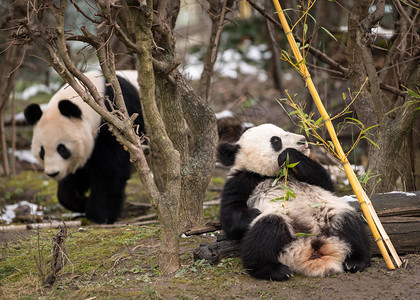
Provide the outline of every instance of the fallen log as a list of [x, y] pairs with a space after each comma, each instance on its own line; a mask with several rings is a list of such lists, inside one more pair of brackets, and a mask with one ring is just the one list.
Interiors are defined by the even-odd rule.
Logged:
[[[395, 192], [384, 194], [377, 194], [372, 196], [371, 201], [383, 225], [395, 248], [399, 254], [415, 253], [420, 252], [420, 191], [416, 192], [406, 193]], [[194, 259], [197, 260], [205, 259], [208, 263], [215, 265], [219, 263], [221, 259], [234, 257], [238, 257], [240, 253], [240, 242], [226, 239], [222, 233], [218, 237], [216, 242], [208, 244], [201, 245], [194, 250]], [[366, 228], [370, 237], [372, 255], [381, 255], [370, 231]], [[349, 202], [351, 206], [357, 209], [363, 219], [359, 203], [355, 200]]]

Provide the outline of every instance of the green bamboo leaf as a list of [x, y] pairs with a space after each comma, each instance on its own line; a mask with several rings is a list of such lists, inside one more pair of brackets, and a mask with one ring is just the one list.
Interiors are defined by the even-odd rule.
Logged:
[[376, 127], [380, 125], [373, 125], [367, 128], [362, 131], [361, 130], [361, 134], [364, 134], [371, 129]]
[[306, 34], [308, 29], [308, 25], [306, 24], [304, 24], [304, 32], [306, 36]]
[[305, 44], [304, 46], [300, 47], [300, 50], [302, 50], [309, 47], [309, 44]]
[[390, 114], [395, 111], [401, 108], [402, 107], [397, 107], [392, 109], [386, 113], [384, 114], [386, 115]]
[[346, 117], [346, 120], [349, 120], [361, 125], [362, 127], [363, 125], [364, 124], [360, 121], [354, 118], [348, 117]]
[[314, 208], [324, 205], [323, 203], [317, 203], [319, 204], [307, 205], [309, 206], [313, 208]]
[[284, 197], [280, 197], [270, 200], [270, 202], [277, 202], [284, 201]]
[[363, 137], [361, 137], [367, 140], [371, 143], [376, 147], [379, 149], [381, 148], [374, 142], [365, 136]]
[[329, 31], [324, 27], [322, 26], [319, 27], [322, 29], [336, 41], [337, 41], [336, 37]]
[[300, 237], [312, 236], [316, 236], [317, 234], [302, 233], [295, 233], [295, 236]]
[[315, 121], [314, 124], [315, 127], [319, 125], [321, 123], [323, 119], [323, 117], [321, 117]]
[[312, 19], [315, 24], [317, 23], [317, 22], [314, 16], [310, 15], [312, 14], [307, 13], [308, 16]]
[[281, 188], [294, 195], [295, 194], [294, 190], [290, 188], [285, 185], [282, 185]]
[[291, 60], [288, 52], [284, 50], [282, 50], [282, 54], [290, 61]]
[[285, 167], [289, 168], [293, 168], [298, 164], [300, 163], [298, 162], [290, 164], [289, 164]]

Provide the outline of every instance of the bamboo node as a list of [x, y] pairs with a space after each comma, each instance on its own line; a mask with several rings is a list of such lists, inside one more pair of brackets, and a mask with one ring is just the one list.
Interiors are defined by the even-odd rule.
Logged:
[[292, 34], [292, 31], [287, 31], [289, 32], [285, 32], [286, 37], [290, 34]]
[[381, 241], [383, 239], [380, 237], [376, 239], [375, 238], [375, 242]]

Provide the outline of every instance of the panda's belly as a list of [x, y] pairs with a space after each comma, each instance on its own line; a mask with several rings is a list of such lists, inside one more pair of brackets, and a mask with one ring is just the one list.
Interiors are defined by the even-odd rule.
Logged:
[[319, 187], [296, 181], [289, 181], [286, 186], [294, 192], [295, 198], [291, 196], [286, 200], [283, 198], [287, 195], [282, 187], [285, 183], [280, 181], [273, 187], [273, 180], [269, 179], [262, 182], [255, 188], [253, 193], [247, 203], [249, 207], [257, 208], [264, 214], [275, 214], [285, 219], [291, 228], [295, 233], [299, 233], [320, 234], [325, 233], [328, 228], [333, 227], [339, 220], [334, 219], [346, 210], [353, 210], [348, 204], [329, 192]]

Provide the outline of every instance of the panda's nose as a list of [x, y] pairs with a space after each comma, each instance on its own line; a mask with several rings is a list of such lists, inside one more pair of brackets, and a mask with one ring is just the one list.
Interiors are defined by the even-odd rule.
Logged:
[[47, 173], [48, 176], [53, 178], [57, 176], [59, 174], [58, 170], [57, 172], [51, 173]]

